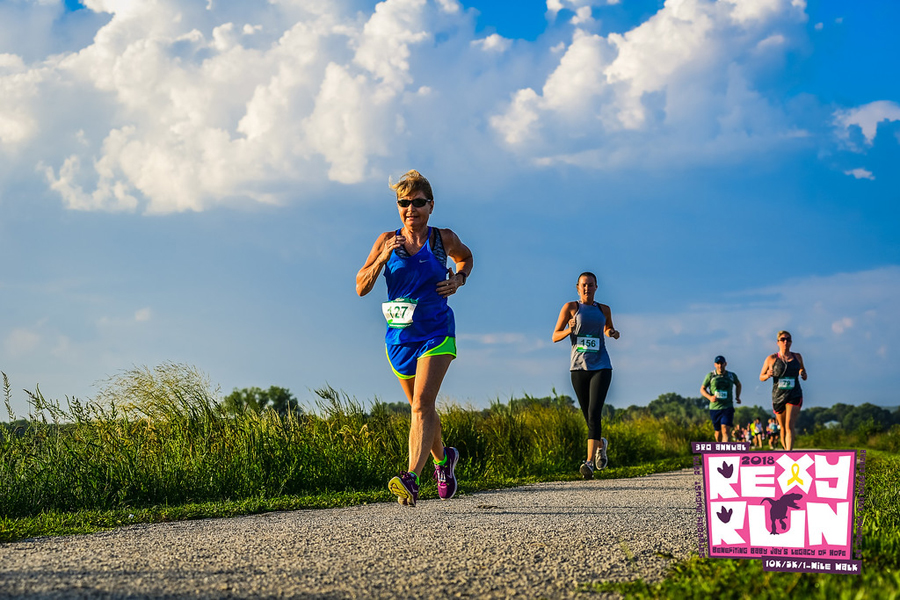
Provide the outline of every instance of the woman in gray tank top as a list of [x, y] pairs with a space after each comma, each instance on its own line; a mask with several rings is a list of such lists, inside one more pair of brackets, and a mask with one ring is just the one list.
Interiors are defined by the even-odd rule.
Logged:
[[598, 286], [594, 273], [586, 272], [579, 275], [577, 287], [580, 300], [566, 303], [562, 308], [551, 339], [555, 343], [567, 338], [571, 341], [570, 370], [573, 387], [588, 426], [587, 459], [579, 469], [585, 479], [591, 479], [595, 470], [605, 468], [608, 461], [607, 453], [608, 441], [602, 437], [601, 414], [611, 380], [612, 367], [606, 347], [604, 336], [619, 339], [619, 332], [614, 328], [610, 308], [593, 300]]

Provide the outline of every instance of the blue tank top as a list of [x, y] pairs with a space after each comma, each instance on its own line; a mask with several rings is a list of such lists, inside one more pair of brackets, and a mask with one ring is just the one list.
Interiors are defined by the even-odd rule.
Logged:
[[[398, 329], [387, 326], [385, 340], [387, 344], [401, 344], [422, 341], [430, 339], [455, 336], [455, 320], [446, 298], [439, 296], [435, 289], [439, 282], [447, 279], [446, 254], [443, 261], [439, 260], [433, 252], [430, 243], [433, 229], [429, 227], [427, 241], [416, 254], [410, 256], [405, 250], [401, 252], [393, 251], [385, 267], [384, 274], [387, 284], [388, 300], [412, 299], [417, 301], [411, 326]], [[401, 234], [399, 228], [395, 234]], [[436, 231], [436, 238], [441, 232]]]

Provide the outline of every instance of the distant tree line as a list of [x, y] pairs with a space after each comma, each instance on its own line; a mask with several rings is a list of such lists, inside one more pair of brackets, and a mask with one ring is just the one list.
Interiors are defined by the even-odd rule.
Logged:
[[[809, 407], [802, 410], [798, 418], [797, 428], [800, 433], [812, 433], [820, 429], [840, 429], [848, 433], [874, 434], [890, 430], [895, 425], [900, 425], [900, 407], [891, 410], [868, 403], [857, 405], [838, 403], [831, 407]], [[630, 420], [647, 416], [659, 419], [667, 418], [686, 425], [699, 424], [709, 420], [708, 401], [701, 397], [686, 397], [670, 392], [661, 395], [644, 406], [632, 405], [622, 409], [616, 408], [608, 403], [603, 408], [603, 419]], [[286, 387], [270, 386], [267, 390], [256, 387], [236, 389], [223, 398], [219, 406], [224, 415], [234, 415], [249, 411], [260, 413], [271, 409], [284, 417], [290, 413], [301, 416], [304, 412], [297, 399]], [[525, 410], [534, 406], [553, 407], [576, 411], [580, 410], [573, 397], [553, 391], [551, 395], [543, 397], [526, 396], [510, 399], [507, 406], [510, 411]], [[735, 424], [745, 426], [758, 418], [765, 424], [773, 414], [761, 406], [735, 406]], [[373, 415], [409, 414], [408, 402], [384, 402], [376, 400], [370, 409]], [[28, 426], [28, 420], [20, 418], [10, 423], [0, 423], [8, 431], [16, 433]], [[499, 400], [483, 411], [488, 412], [503, 404]]]
[[[839, 403], [830, 408], [822, 407], [803, 408], [798, 418], [797, 428], [800, 433], [811, 433], [820, 428], [839, 428], [849, 433], [860, 432], [872, 434], [890, 430], [892, 426], [900, 424], [900, 407], [891, 410], [868, 403], [857, 405]], [[689, 423], [701, 423], [709, 418], [708, 401], [700, 397], [684, 397], [675, 393], [667, 393], [659, 396], [645, 407], [633, 405], [623, 409], [610, 409], [610, 416], [617, 418], [632, 418], [643, 415], [648, 415], [657, 418], [669, 418], [678, 422]], [[774, 413], [759, 406], [743, 406], [736, 406], [735, 415], [735, 424], [745, 425], [758, 418], [765, 424]]]
[[802, 410], [798, 422], [798, 428], [810, 432], [820, 428], [840, 428], [847, 432], [854, 432], [877, 433], [890, 430], [894, 425], [900, 424], [900, 406], [892, 411], [869, 403], [864, 403], [860, 405], [850, 405], [839, 402], [830, 408], [820, 407], [812, 407]]
[[272, 410], [285, 417], [288, 413], [303, 414], [298, 401], [288, 389], [276, 386], [271, 386], [266, 390], [256, 387], [235, 389], [222, 400], [221, 407], [226, 414], [238, 414], [248, 411], [260, 413], [266, 410]]
[[[820, 407], [803, 408], [800, 413], [797, 425], [799, 433], [811, 433], [820, 428], [839, 428], [849, 433], [861, 431], [870, 434], [887, 431], [895, 424], [900, 424], [900, 406], [892, 411], [869, 403], [854, 405], [839, 403], [830, 408]], [[603, 409], [603, 418], [628, 420], [647, 416], [659, 419], [667, 418], [686, 425], [702, 423], [709, 420], [708, 401], [701, 397], [686, 397], [670, 392], [661, 395], [644, 406], [632, 405], [621, 410], [607, 403]], [[255, 387], [235, 390], [222, 400], [222, 409], [229, 414], [250, 410], [258, 412], [270, 409], [283, 415], [291, 412], [302, 413], [297, 400], [288, 389], [274, 386], [265, 390]], [[580, 410], [572, 396], [556, 393], [554, 389], [551, 395], [543, 397], [526, 396], [509, 400], [508, 408], [515, 411], [537, 406], [548, 407], [558, 407], [568, 410]], [[735, 424], [745, 426], [758, 418], [765, 424], [773, 414], [761, 406], [739, 405], [735, 411]], [[371, 408], [372, 414], [408, 414], [410, 405], [406, 402], [388, 402], [376, 401]]]

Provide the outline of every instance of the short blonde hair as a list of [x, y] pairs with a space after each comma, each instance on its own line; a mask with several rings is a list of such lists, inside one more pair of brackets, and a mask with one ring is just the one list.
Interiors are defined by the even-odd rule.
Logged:
[[389, 180], [389, 186], [396, 192], [397, 198], [406, 197], [417, 192], [422, 192], [428, 200], [433, 200], [433, 193], [429, 181], [416, 170], [410, 170], [402, 176], [398, 182], [394, 184]]
[[787, 337], [792, 339], [792, 335], [788, 331], [784, 330], [782, 330], [777, 333], [776, 338], [780, 338], [783, 335], [787, 335]]

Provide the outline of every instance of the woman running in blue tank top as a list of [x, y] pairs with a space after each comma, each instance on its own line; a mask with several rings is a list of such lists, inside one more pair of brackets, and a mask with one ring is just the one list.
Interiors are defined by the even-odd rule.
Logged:
[[[428, 227], [428, 220], [435, 206], [430, 182], [416, 171], [411, 169], [394, 186], [402, 228], [382, 233], [376, 240], [365, 263], [356, 278], [357, 293], [362, 297], [372, 291], [380, 273], [384, 271], [388, 295], [382, 307], [386, 323], [385, 343], [388, 360], [411, 406], [408, 471], [390, 480], [389, 487], [403, 505], [415, 506], [419, 489], [419, 477], [430, 453], [434, 460], [439, 497], [444, 500], [452, 498], [458, 487], [454, 470], [459, 457], [457, 449], [443, 445], [440, 419], [435, 404], [441, 383], [456, 353], [454, 316], [446, 299], [465, 284], [473, 265], [472, 253], [451, 230]], [[456, 264], [456, 274], [446, 266], [448, 256]]]

